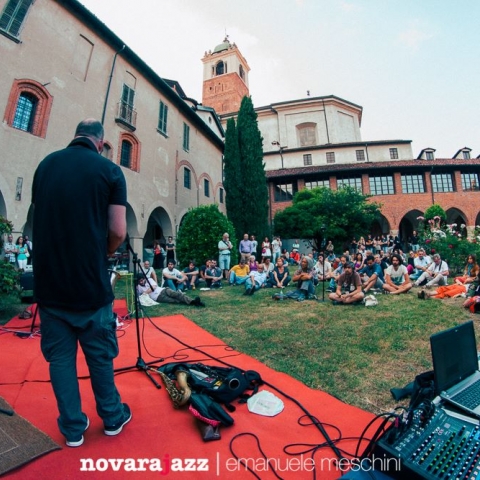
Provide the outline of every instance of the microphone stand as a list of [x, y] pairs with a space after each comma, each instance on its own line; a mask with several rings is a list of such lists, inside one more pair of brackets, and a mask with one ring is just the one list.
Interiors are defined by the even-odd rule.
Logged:
[[322, 238], [321, 247], [321, 254], [323, 259], [322, 272], [322, 296], [321, 300], [316, 300], [319, 302], [325, 302], [325, 265], [326, 261], [325, 254], [325, 237]]
[[[161, 385], [154, 379], [149, 370], [152, 367], [149, 367], [142, 357], [142, 353], [140, 337], [141, 337], [139, 324], [140, 322], [139, 317], [140, 305], [139, 296], [137, 288], [137, 276], [140, 270], [153, 292], [152, 284], [150, 283], [145, 271], [140, 266], [140, 261], [136, 252], [134, 252], [129, 242], [127, 244], [127, 248], [132, 255], [134, 286], [134, 301], [137, 342], [137, 353], [138, 351], [137, 362], [135, 366], [138, 370], [143, 371], [153, 383], [157, 389], [161, 389]], [[127, 370], [134, 367], [130, 367], [121, 370]]]

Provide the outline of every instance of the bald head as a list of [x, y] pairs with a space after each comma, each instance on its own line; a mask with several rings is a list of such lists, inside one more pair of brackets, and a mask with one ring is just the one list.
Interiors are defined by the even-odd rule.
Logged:
[[97, 120], [92, 118], [88, 118], [80, 122], [77, 127], [75, 133], [75, 137], [88, 137], [96, 141], [103, 141], [104, 135], [104, 130], [102, 124]]

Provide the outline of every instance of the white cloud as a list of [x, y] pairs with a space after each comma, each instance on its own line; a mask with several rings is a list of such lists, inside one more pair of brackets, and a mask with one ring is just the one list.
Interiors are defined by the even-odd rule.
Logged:
[[423, 25], [417, 20], [410, 23], [409, 27], [398, 35], [398, 42], [403, 45], [413, 50], [418, 50], [422, 44], [430, 39], [434, 36], [426, 25]]

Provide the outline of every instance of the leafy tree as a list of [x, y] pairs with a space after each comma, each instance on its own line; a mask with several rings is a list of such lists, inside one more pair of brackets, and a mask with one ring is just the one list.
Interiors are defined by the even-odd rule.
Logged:
[[[236, 252], [235, 232], [232, 224], [223, 213], [219, 212], [217, 204], [212, 205], [206, 205], [191, 209], [186, 214], [181, 224], [177, 237], [177, 241], [176, 248], [177, 258], [182, 266], [187, 266], [190, 260], [196, 261], [197, 265], [204, 262], [208, 258], [218, 258], [218, 243], [225, 232], [229, 233], [233, 247], [231, 252]], [[232, 261], [234, 261], [234, 255], [232, 255]]]
[[436, 218], [434, 217], [439, 217], [441, 222], [445, 222], [447, 217], [445, 210], [439, 205], [437, 204], [432, 204], [426, 211], [425, 210], [424, 217], [427, 222]]
[[288, 238], [300, 238], [311, 239], [313, 246], [320, 250], [323, 239], [332, 240], [333, 243], [342, 244], [350, 240], [355, 236], [365, 235], [370, 232], [370, 228], [373, 221], [380, 213], [380, 205], [376, 203], [367, 201], [368, 197], [357, 190], [347, 186], [335, 191], [322, 187], [309, 190], [305, 189], [298, 192], [293, 199], [293, 205], [275, 214], [274, 223], [275, 234]]
[[242, 181], [241, 168], [241, 163], [237, 130], [234, 119], [230, 118], [227, 123], [225, 139], [224, 162], [224, 180], [223, 182], [226, 193], [226, 209], [229, 220], [233, 223], [236, 233], [236, 238], [243, 238], [244, 230], [243, 212], [242, 211], [244, 186]]
[[[257, 116], [250, 97], [245, 96], [242, 100], [235, 129], [233, 129], [231, 121], [227, 126], [224, 158], [225, 172], [225, 187], [227, 198], [232, 195], [232, 199], [227, 202], [227, 211], [229, 218], [234, 223], [237, 239], [242, 238], [244, 233], [255, 234], [260, 240], [268, 231], [268, 190], [263, 160], [263, 140], [257, 122]], [[237, 151], [239, 156], [237, 161]]]

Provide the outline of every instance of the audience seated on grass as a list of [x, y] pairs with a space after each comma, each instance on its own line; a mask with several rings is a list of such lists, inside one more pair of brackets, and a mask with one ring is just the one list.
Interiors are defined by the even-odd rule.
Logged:
[[254, 255], [251, 255], [248, 264], [248, 268], [249, 266], [250, 273], [258, 270], [258, 265], [259, 265]]
[[458, 284], [468, 284], [474, 282], [480, 270], [476, 260], [476, 255], [472, 254], [468, 256], [467, 261], [463, 273], [463, 275], [455, 277], [454, 282]]
[[385, 282], [383, 285], [383, 289], [390, 294], [396, 294], [407, 293], [412, 288], [412, 284], [409, 278], [408, 272], [400, 255], [395, 253], [391, 255], [391, 264], [385, 271]]
[[347, 262], [347, 257], [343, 254], [340, 258], [340, 262], [339, 264], [332, 273], [330, 282], [328, 290], [335, 291], [337, 287], [337, 281], [341, 274], [344, 273], [344, 267]]
[[338, 276], [336, 283], [336, 291], [329, 294], [329, 298], [334, 305], [345, 304], [354, 304], [359, 303], [363, 300], [364, 296], [362, 289], [362, 284], [360, 276], [354, 269], [353, 263], [348, 262], [343, 266], [344, 271]]
[[375, 263], [375, 259], [373, 255], [366, 256], [366, 258], [364, 267], [360, 270], [358, 272], [361, 277], [363, 286], [363, 290], [365, 293], [373, 288], [381, 290], [383, 288], [384, 280], [384, 275], [382, 270], [379, 264]]
[[244, 295], [253, 295], [258, 289], [266, 287], [267, 276], [264, 271], [264, 267], [262, 263], [258, 265], [258, 270], [251, 272], [245, 283], [245, 290]]
[[182, 272], [175, 268], [175, 260], [169, 260], [167, 267], [163, 269], [162, 273], [163, 281], [163, 287], [167, 287], [174, 291], [178, 290], [182, 291], [185, 287], [185, 281], [187, 280], [187, 276]]
[[307, 256], [302, 259], [299, 269], [294, 273], [292, 280], [297, 283], [297, 290], [299, 294], [298, 299], [300, 301], [306, 299], [316, 299], [315, 292], [314, 278], [313, 259]]
[[147, 280], [143, 274], [139, 274], [137, 277], [137, 291], [140, 296], [144, 294], [148, 295], [153, 300], [159, 303], [176, 303], [204, 307], [205, 305], [199, 297], [192, 298], [181, 291], [174, 290], [167, 287], [159, 287], [155, 281], [151, 278]]
[[422, 248], [418, 248], [417, 255], [414, 260], [414, 271], [410, 278], [415, 281], [423, 274], [432, 263], [430, 256], [427, 256], [425, 250]]
[[250, 269], [246, 263], [243, 255], [240, 260], [239, 264], [235, 265], [230, 269], [229, 274], [229, 285], [240, 285], [245, 283], [250, 273]]
[[417, 279], [414, 284], [416, 287], [421, 286], [425, 279], [427, 281], [426, 285], [427, 287], [438, 286], [443, 286], [448, 284], [449, 269], [448, 264], [442, 260], [439, 254], [433, 254], [433, 261], [427, 269]]
[[143, 267], [141, 267], [147, 278], [153, 278], [153, 279], [157, 284], [158, 282], [158, 281], [156, 273], [154, 269], [155, 268], [152, 268], [149, 261], [144, 261], [144, 263]]
[[289, 276], [289, 271], [282, 258], [278, 258], [274, 269], [268, 277], [267, 282], [267, 286], [273, 288], [280, 288], [287, 287], [291, 279], [290, 274]]
[[326, 281], [330, 280], [332, 272], [332, 267], [329, 261], [324, 261], [323, 254], [319, 254], [316, 262], [314, 266], [314, 281], [315, 285], [322, 281]]
[[263, 263], [264, 267], [264, 270], [267, 275], [267, 277], [269, 276], [271, 272], [273, 272], [275, 265], [268, 256], [264, 261]]
[[200, 278], [200, 282], [204, 281], [208, 289], [209, 288], [211, 284], [211, 280], [207, 279], [205, 275], [206, 275], [206, 270], [210, 268], [211, 263], [211, 259], [206, 259], [205, 264], [200, 267], [199, 272]]
[[222, 283], [223, 273], [221, 268], [217, 266], [217, 262], [214, 258], [210, 262], [210, 266], [206, 269], [205, 274], [205, 278], [210, 281], [210, 288], [222, 288]]
[[198, 286], [199, 281], [200, 279], [199, 274], [199, 270], [196, 266], [194, 261], [192, 259], [187, 266], [183, 271], [187, 278], [185, 282], [185, 288], [189, 290], [195, 290]]

